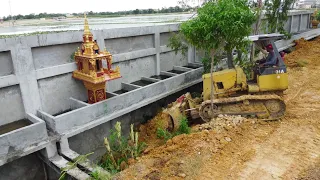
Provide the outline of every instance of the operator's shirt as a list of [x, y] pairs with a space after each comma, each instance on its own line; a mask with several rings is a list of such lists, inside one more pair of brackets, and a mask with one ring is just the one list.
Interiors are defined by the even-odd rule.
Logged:
[[270, 51], [266, 59], [266, 63], [262, 64], [265, 65], [275, 65], [277, 60], [277, 58], [274, 52], [272, 51], [271, 53]]

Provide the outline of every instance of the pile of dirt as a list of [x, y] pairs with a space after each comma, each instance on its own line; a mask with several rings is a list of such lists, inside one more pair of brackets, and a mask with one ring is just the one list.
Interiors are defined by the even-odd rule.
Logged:
[[145, 142], [148, 146], [147, 151], [163, 144], [164, 143], [162, 139], [157, 138], [157, 129], [159, 128], [166, 129], [170, 126], [169, 125], [168, 123], [172, 121], [171, 120], [169, 116], [161, 111], [152, 119], [147, 122], [146, 124], [142, 124], [139, 128], [139, 142]]
[[[261, 139], [268, 135], [268, 133], [257, 133], [259, 126], [270, 126], [267, 122], [261, 123], [236, 116], [221, 116], [205, 124], [199, 125], [192, 127], [194, 132], [190, 134], [183, 134], [175, 137], [168, 141], [163, 145], [145, 151], [142, 157], [138, 158], [137, 162], [119, 174], [114, 179], [192, 179], [196, 179], [206, 174], [207, 178], [216, 178], [221, 177], [220, 174], [228, 174], [229, 170], [228, 168], [217, 170], [216, 169], [211, 167], [220, 166], [228, 166], [236, 164], [240, 167], [254, 155], [255, 151], [250, 148], [243, 148], [247, 143], [245, 140], [252, 138], [259, 134]], [[234, 162], [233, 157], [235, 156], [241, 159], [237, 162]], [[239, 171], [234, 170], [234, 177]], [[278, 125], [278, 123], [273, 123], [272, 127]], [[273, 131], [270, 127], [268, 131]], [[211, 171], [207, 168], [212, 168]]]
[[245, 122], [250, 122], [253, 124], [257, 121], [254, 119], [247, 119], [241, 116], [235, 116], [223, 115], [219, 115], [218, 117], [213, 119], [210, 122], [192, 127], [192, 129], [201, 131], [204, 130], [214, 130], [218, 132], [221, 132], [225, 130], [228, 130], [235, 127], [240, 125]]
[[295, 41], [296, 45], [295, 47], [295, 51], [292, 52], [285, 56], [285, 60], [288, 67], [304, 67], [309, 64], [311, 65], [315, 65], [320, 63], [320, 57], [319, 59], [320, 53], [320, 37], [317, 38], [311, 41], [307, 41], [304, 39], [300, 39]]

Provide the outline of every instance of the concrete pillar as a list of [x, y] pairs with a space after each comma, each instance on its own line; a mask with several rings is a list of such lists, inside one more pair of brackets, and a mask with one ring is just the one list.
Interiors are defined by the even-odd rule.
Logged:
[[61, 152], [64, 152], [69, 150], [70, 149], [68, 139], [67, 137], [61, 137], [60, 142], [60, 146]]
[[43, 149], [40, 151], [43, 156], [49, 159], [55, 157], [57, 155], [58, 155], [57, 147], [56, 145], [56, 141], [52, 141], [45, 147], [47, 148]]
[[301, 29], [302, 21], [302, 14], [300, 14], [299, 17], [299, 22], [298, 33]]
[[311, 19], [311, 14], [308, 14], [307, 26], [307, 30], [308, 29], [312, 28]]
[[22, 43], [15, 45], [15, 46], [11, 51], [11, 55], [13, 63], [15, 74], [17, 77], [19, 83], [23, 101], [24, 107], [26, 113], [36, 114], [37, 110], [41, 110], [41, 106], [40, 95], [37, 82], [35, 66], [34, 66], [31, 48], [26, 46], [27, 43]]
[[294, 16], [293, 15], [289, 17], [291, 18], [290, 21], [289, 33], [292, 33], [293, 19]]
[[195, 61], [195, 48], [193, 46], [189, 46], [188, 49], [188, 63], [194, 63]]
[[161, 68], [160, 67], [160, 55], [161, 51], [160, 44], [160, 33], [158, 28], [156, 26], [155, 29], [154, 40], [156, 52], [156, 75], [160, 75]]

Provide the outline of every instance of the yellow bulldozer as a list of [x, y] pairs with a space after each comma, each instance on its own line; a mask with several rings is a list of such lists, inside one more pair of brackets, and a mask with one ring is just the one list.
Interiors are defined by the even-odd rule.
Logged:
[[[201, 98], [192, 98], [190, 93], [185, 94], [179, 98], [173, 103], [169, 105], [167, 109], [164, 110], [171, 118], [174, 130], [179, 127], [181, 117], [185, 116], [192, 119], [201, 118], [204, 122], [208, 122], [213, 118], [219, 115], [238, 115], [252, 117], [267, 120], [275, 120], [284, 116], [286, 110], [286, 106], [282, 98], [283, 91], [288, 88], [288, 78], [287, 69], [282, 57], [279, 52], [274, 42], [274, 41], [284, 36], [280, 34], [266, 34], [262, 35], [250, 36], [249, 39], [254, 43], [256, 47], [260, 47], [260, 49], [269, 48], [269, 53], [267, 58], [272, 56], [274, 63], [263, 63], [264, 59], [257, 61], [255, 66], [252, 70], [252, 77], [248, 79], [242, 68], [236, 66], [235, 68], [222, 70], [213, 73], [213, 82], [212, 82], [210, 73], [203, 75], [203, 92]], [[213, 83], [214, 98], [211, 102], [211, 83]]]

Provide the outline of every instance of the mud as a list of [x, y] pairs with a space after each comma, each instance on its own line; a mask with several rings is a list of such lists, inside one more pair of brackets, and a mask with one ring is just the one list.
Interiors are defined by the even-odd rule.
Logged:
[[32, 122], [31, 122], [27, 119], [24, 119], [14, 122], [1, 126], [0, 127], [0, 135], [2, 135], [6, 133], [8, 133], [15, 130], [20, 129], [20, 128], [28, 126], [32, 124]]
[[[287, 107], [287, 112], [284, 118], [278, 121], [262, 121], [234, 116], [221, 116], [206, 124], [192, 126], [193, 134], [177, 136], [165, 143], [156, 138], [155, 127], [162, 123], [161, 113], [146, 125], [141, 127], [141, 139], [147, 142], [150, 148], [133, 164], [114, 178], [117, 179], [315, 179], [319, 178], [320, 160], [320, 125], [319, 121], [320, 113], [320, 83], [318, 83], [320, 75], [320, 68], [318, 64], [320, 59], [320, 38], [313, 41], [298, 43], [296, 50], [287, 56], [288, 63], [293, 63], [288, 70], [289, 76], [289, 89], [285, 91], [284, 97]], [[303, 67], [296, 68], [296, 59], [303, 59], [309, 63]], [[305, 43], [302, 47], [298, 47], [303, 43]]]

